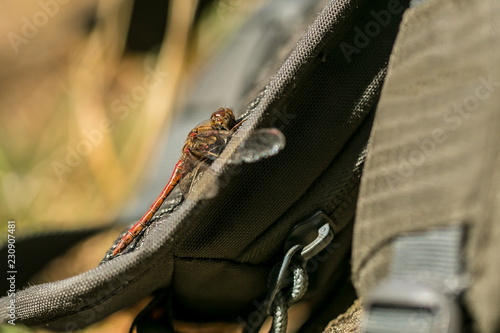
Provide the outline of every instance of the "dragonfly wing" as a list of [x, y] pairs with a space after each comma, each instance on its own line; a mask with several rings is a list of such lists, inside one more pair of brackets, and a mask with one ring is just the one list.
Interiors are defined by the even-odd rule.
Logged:
[[200, 156], [207, 160], [212, 161], [219, 157], [220, 153], [221, 154], [230, 138], [232, 133], [228, 131], [218, 130], [207, 130], [197, 134], [192, 148], [190, 149], [198, 156]]
[[[217, 195], [219, 188], [219, 183], [217, 175], [210, 168], [211, 162], [220, 155], [226, 144], [230, 139], [232, 133], [227, 131], [205, 131], [197, 135], [198, 142], [192, 150], [196, 150], [197, 156], [203, 156], [203, 159], [193, 162], [195, 166], [189, 173], [185, 175], [179, 185], [180, 189], [184, 196], [193, 199], [210, 199]], [[285, 137], [277, 128], [267, 128], [254, 131], [245, 142], [240, 145], [237, 149], [228, 162], [234, 164], [255, 162], [261, 159], [273, 156], [280, 152], [285, 147]]]
[[238, 164], [243, 162], [250, 163], [258, 161], [264, 158], [268, 158], [277, 154], [284, 148], [286, 140], [284, 134], [276, 128], [266, 128], [264, 129], [259, 129], [253, 132], [237, 149], [229, 161], [229, 163]]
[[[191, 199], [195, 198], [200, 199], [210, 199], [216, 196], [219, 187], [217, 178], [209, 167], [209, 164], [204, 161], [198, 161], [192, 171], [185, 175], [179, 185], [180, 190], [184, 197], [190, 197]], [[203, 189], [197, 187], [198, 184], [202, 185], [202, 181], [204, 184]]]

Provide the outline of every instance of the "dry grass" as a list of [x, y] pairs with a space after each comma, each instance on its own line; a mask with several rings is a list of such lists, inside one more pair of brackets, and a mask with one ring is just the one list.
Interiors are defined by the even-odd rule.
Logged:
[[[255, 5], [243, 5], [242, 0], [221, 0], [222, 5], [213, 8], [199, 24], [197, 44], [193, 45], [187, 34], [193, 30], [193, 17], [197, 1], [172, 1], [168, 29], [159, 53], [136, 55], [124, 54], [123, 50], [132, 4], [130, 0], [88, 0], [60, 6], [59, 11], [26, 42], [13, 46], [6, 37], [0, 41], [0, 130], [0, 220], [14, 219], [18, 221], [19, 233], [48, 229], [56, 229], [111, 221], [140, 180], [141, 174], [155, 148], [160, 133], [168, 127], [189, 73], [195, 73], [206, 58]], [[8, 18], [0, 20], [0, 32], [5, 36], [13, 32], [22, 38], [23, 17], [30, 21], [42, 10], [37, 0], [8, 3]], [[89, 33], [83, 29], [84, 19], [93, 8], [97, 8], [97, 24]], [[194, 54], [188, 54], [188, 50], [195, 50]]]
[[[132, 0], [88, 0], [64, 4], [29, 36], [23, 33], [24, 18], [32, 23], [44, 10], [37, 0], [7, 2], [0, 25], [0, 33], [5, 36], [0, 43], [0, 211], [0, 236], [6, 232], [8, 219], [17, 220], [17, 236], [40, 231], [91, 226], [110, 221], [116, 216], [141, 179], [141, 174], [155, 148], [160, 134], [168, 127], [189, 73], [194, 72], [227, 35], [257, 4], [238, 0], [222, 0], [205, 15], [200, 23], [196, 45], [190, 39], [197, 0], [172, 0], [167, 30], [160, 52], [140, 55], [124, 54], [125, 39], [133, 4]], [[53, 281], [71, 276], [95, 267], [118, 232], [91, 238], [49, 265], [38, 277], [39, 281]], [[133, 317], [147, 303], [147, 299], [83, 331], [88, 332], [128, 332]], [[87, 18], [96, 9], [97, 23], [91, 30], [87, 30]], [[1, 326], [1, 332], [24, 332], [28, 329]], [[13, 41], [12, 32], [21, 38]]]
[[[66, 54], [48, 55], [43, 66], [37, 67], [37, 73], [28, 74], [21, 78], [16, 75], [7, 81], [20, 80], [16, 86], [7, 86], [4, 94], [18, 95], [2, 107], [1, 120], [3, 137], [0, 153], [2, 186], [1, 219], [15, 218], [20, 226], [27, 226], [31, 229], [59, 228], [68, 225], [96, 223], [112, 219], [134, 187], [159, 135], [171, 118], [173, 105], [183, 70], [187, 43], [187, 33], [191, 29], [195, 2], [174, 1], [172, 15], [176, 15], [176, 28], [166, 36], [158, 62], [155, 55], [122, 58], [131, 1], [97, 1], [97, 25], [90, 33], [73, 42]], [[41, 28], [39, 33], [25, 45], [21, 45], [18, 54], [22, 53], [39, 39], [49, 38]], [[36, 65], [21, 57], [25, 71]], [[63, 16], [65, 7], [53, 19]], [[177, 50], [172, 55], [163, 50]], [[60, 23], [51, 21], [46, 27]], [[121, 100], [122, 96], [128, 96], [128, 101]], [[22, 92], [11, 92], [21, 87]], [[149, 79], [155, 74], [157, 80]], [[34, 82], [24, 83], [24, 79]], [[144, 80], [149, 80], [147, 87]]]

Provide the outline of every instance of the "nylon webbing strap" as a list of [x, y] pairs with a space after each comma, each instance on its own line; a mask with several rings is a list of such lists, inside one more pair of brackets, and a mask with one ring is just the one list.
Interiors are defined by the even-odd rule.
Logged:
[[392, 275], [394, 278], [411, 279], [417, 278], [419, 280], [434, 284], [438, 287], [444, 282], [445, 284], [450, 283], [457, 279], [461, 269], [461, 256], [460, 251], [462, 243], [462, 227], [454, 227], [431, 231], [416, 235], [410, 235], [398, 238], [395, 243], [394, 256], [392, 267]]
[[[390, 308], [380, 308], [374, 307], [369, 314], [369, 332], [400, 333], [404, 332], [407, 333], [417, 333], [432, 332], [433, 318], [433, 314], [423, 309]], [[410, 325], [413, 321], [416, 325]]]
[[388, 332], [416, 332], [423, 333], [427, 332], [444, 333], [459, 332], [461, 325], [461, 312], [456, 298], [463, 290], [465, 286], [462, 271], [461, 251], [463, 236], [463, 226], [452, 226], [447, 228], [399, 237], [395, 242], [391, 276], [375, 289], [367, 303], [367, 314], [363, 332], [369, 333]]

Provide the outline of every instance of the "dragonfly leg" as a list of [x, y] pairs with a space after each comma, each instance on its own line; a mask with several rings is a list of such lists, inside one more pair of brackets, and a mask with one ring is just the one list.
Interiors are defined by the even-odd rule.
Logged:
[[242, 120], [236, 124], [231, 128], [230, 132], [233, 133], [241, 126], [243, 122], [247, 120], [246, 118]]

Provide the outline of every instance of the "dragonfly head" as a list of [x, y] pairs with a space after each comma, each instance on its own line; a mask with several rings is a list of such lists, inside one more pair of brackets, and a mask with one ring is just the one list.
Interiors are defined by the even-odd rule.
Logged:
[[226, 130], [228, 131], [232, 129], [236, 124], [235, 116], [234, 115], [231, 109], [227, 108], [223, 108], [221, 107], [216, 111], [212, 114], [211, 118], [212, 126], [214, 126], [218, 129]]

